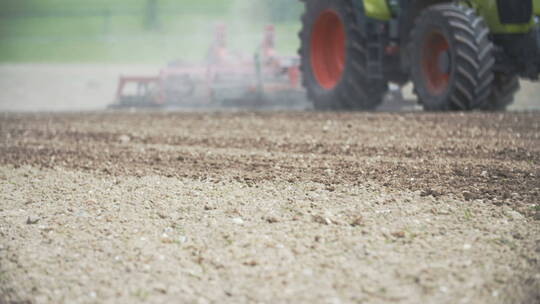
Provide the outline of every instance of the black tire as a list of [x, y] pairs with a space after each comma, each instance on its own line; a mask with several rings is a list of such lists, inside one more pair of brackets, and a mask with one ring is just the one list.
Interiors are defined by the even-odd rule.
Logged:
[[500, 73], [496, 73], [491, 95], [488, 102], [483, 110], [492, 111], [505, 111], [507, 107], [513, 103], [515, 94], [519, 91], [520, 87], [519, 77], [516, 75]]
[[[308, 98], [312, 101], [316, 110], [372, 110], [382, 103], [384, 95], [387, 90], [387, 81], [371, 81], [366, 78], [366, 57], [363, 39], [354, 14], [351, 0], [310, 0], [305, 2], [305, 12], [302, 18], [302, 29], [299, 35], [301, 42], [299, 53], [301, 57], [301, 70], [303, 74], [303, 85], [306, 89]], [[323, 87], [317, 78], [312, 62], [312, 42], [315, 26], [325, 12], [331, 12], [338, 17], [342, 25], [345, 38], [344, 43], [344, 61], [341, 76], [332, 87]]]
[[411, 61], [411, 77], [415, 87], [415, 91], [425, 110], [432, 111], [457, 111], [482, 110], [487, 108], [492, 91], [494, 78], [493, 68], [495, 63], [494, 47], [489, 38], [489, 31], [483, 19], [475, 14], [474, 10], [455, 4], [441, 4], [431, 6], [424, 10], [418, 19], [412, 32], [409, 49]]

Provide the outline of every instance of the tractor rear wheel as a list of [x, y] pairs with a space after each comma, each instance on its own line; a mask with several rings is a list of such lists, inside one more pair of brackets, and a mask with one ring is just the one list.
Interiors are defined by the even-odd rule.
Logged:
[[519, 91], [520, 87], [519, 77], [517, 75], [500, 73], [496, 73], [491, 95], [489, 99], [489, 103], [482, 110], [493, 111], [505, 111], [507, 107], [513, 103], [515, 94]]
[[428, 7], [417, 20], [412, 33], [409, 49], [411, 60], [411, 76], [418, 97], [426, 110], [433, 111], [454, 111], [483, 110], [489, 106], [493, 85], [494, 78], [493, 67], [495, 63], [495, 58], [493, 52], [494, 47], [488, 37], [489, 31], [482, 18], [476, 15], [473, 10], [456, 4], [441, 4]]
[[306, 10], [302, 18], [303, 27], [299, 35], [301, 40], [301, 47], [299, 51], [301, 58], [301, 68], [303, 75], [303, 84], [307, 91], [308, 98], [312, 101], [316, 110], [373, 110], [381, 103], [387, 90], [387, 82], [381, 80], [373, 81], [366, 78], [366, 66], [365, 41], [362, 36], [355, 17], [351, 0], [334, 1], [322, 0], [311, 0], [305, 2]]

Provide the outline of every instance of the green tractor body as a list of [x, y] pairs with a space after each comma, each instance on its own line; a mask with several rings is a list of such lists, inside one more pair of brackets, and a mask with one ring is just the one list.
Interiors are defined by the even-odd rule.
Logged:
[[[499, 13], [499, 7], [496, 0], [477, 0], [472, 2], [464, 1], [459, 2], [465, 6], [470, 6], [476, 10], [485, 20], [492, 33], [501, 34], [526, 33], [535, 25], [534, 16], [540, 16], [540, 0], [533, 0], [532, 3], [533, 10], [531, 10], [532, 13], [527, 14], [528, 20], [525, 22], [522, 21], [514, 23], [502, 23]], [[355, 0], [358, 1], [363, 1], [363, 5], [365, 10], [365, 16], [376, 20], [385, 21], [390, 21], [392, 18], [392, 11], [398, 12], [399, 8], [398, 1], [378, 0]]]
[[300, 50], [304, 83], [309, 97], [314, 103], [316, 109], [327, 110], [372, 110], [381, 103], [390, 82], [402, 85], [409, 81], [413, 82], [419, 101], [426, 110], [444, 111], [461, 110], [503, 110], [513, 101], [513, 97], [519, 88], [519, 78], [537, 79], [540, 73], [540, 0], [465, 0], [461, 1], [429, 0], [304, 0], [306, 9], [302, 20], [303, 28], [300, 34], [302, 45]]

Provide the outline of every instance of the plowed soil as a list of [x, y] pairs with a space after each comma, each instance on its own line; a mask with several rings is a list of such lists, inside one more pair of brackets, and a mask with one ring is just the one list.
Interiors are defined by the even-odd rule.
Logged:
[[276, 303], [540, 303], [540, 113], [471, 114], [383, 113], [248, 113], [155, 113], [102, 112], [78, 114], [0, 114], [0, 303], [20, 302], [51, 303]]

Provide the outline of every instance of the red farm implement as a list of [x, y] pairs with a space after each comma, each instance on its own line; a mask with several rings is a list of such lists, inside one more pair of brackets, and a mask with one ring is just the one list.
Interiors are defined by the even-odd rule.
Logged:
[[221, 25], [216, 27], [214, 39], [208, 51], [207, 57], [204, 63], [199, 65], [189, 65], [178, 63], [172, 63], [167, 66], [156, 76], [120, 76], [115, 101], [110, 107], [115, 108], [148, 107], [168, 108], [173, 107], [216, 107], [237, 106], [241, 107], [276, 106], [287, 106], [306, 102], [300, 83], [299, 58], [294, 56], [277, 56], [275, 49], [275, 33], [274, 26], [270, 25], [265, 27], [262, 41], [253, 56], [244, 56], [236, 52], [231, 52], [227, 46], [227, 31], [225, 26]]

